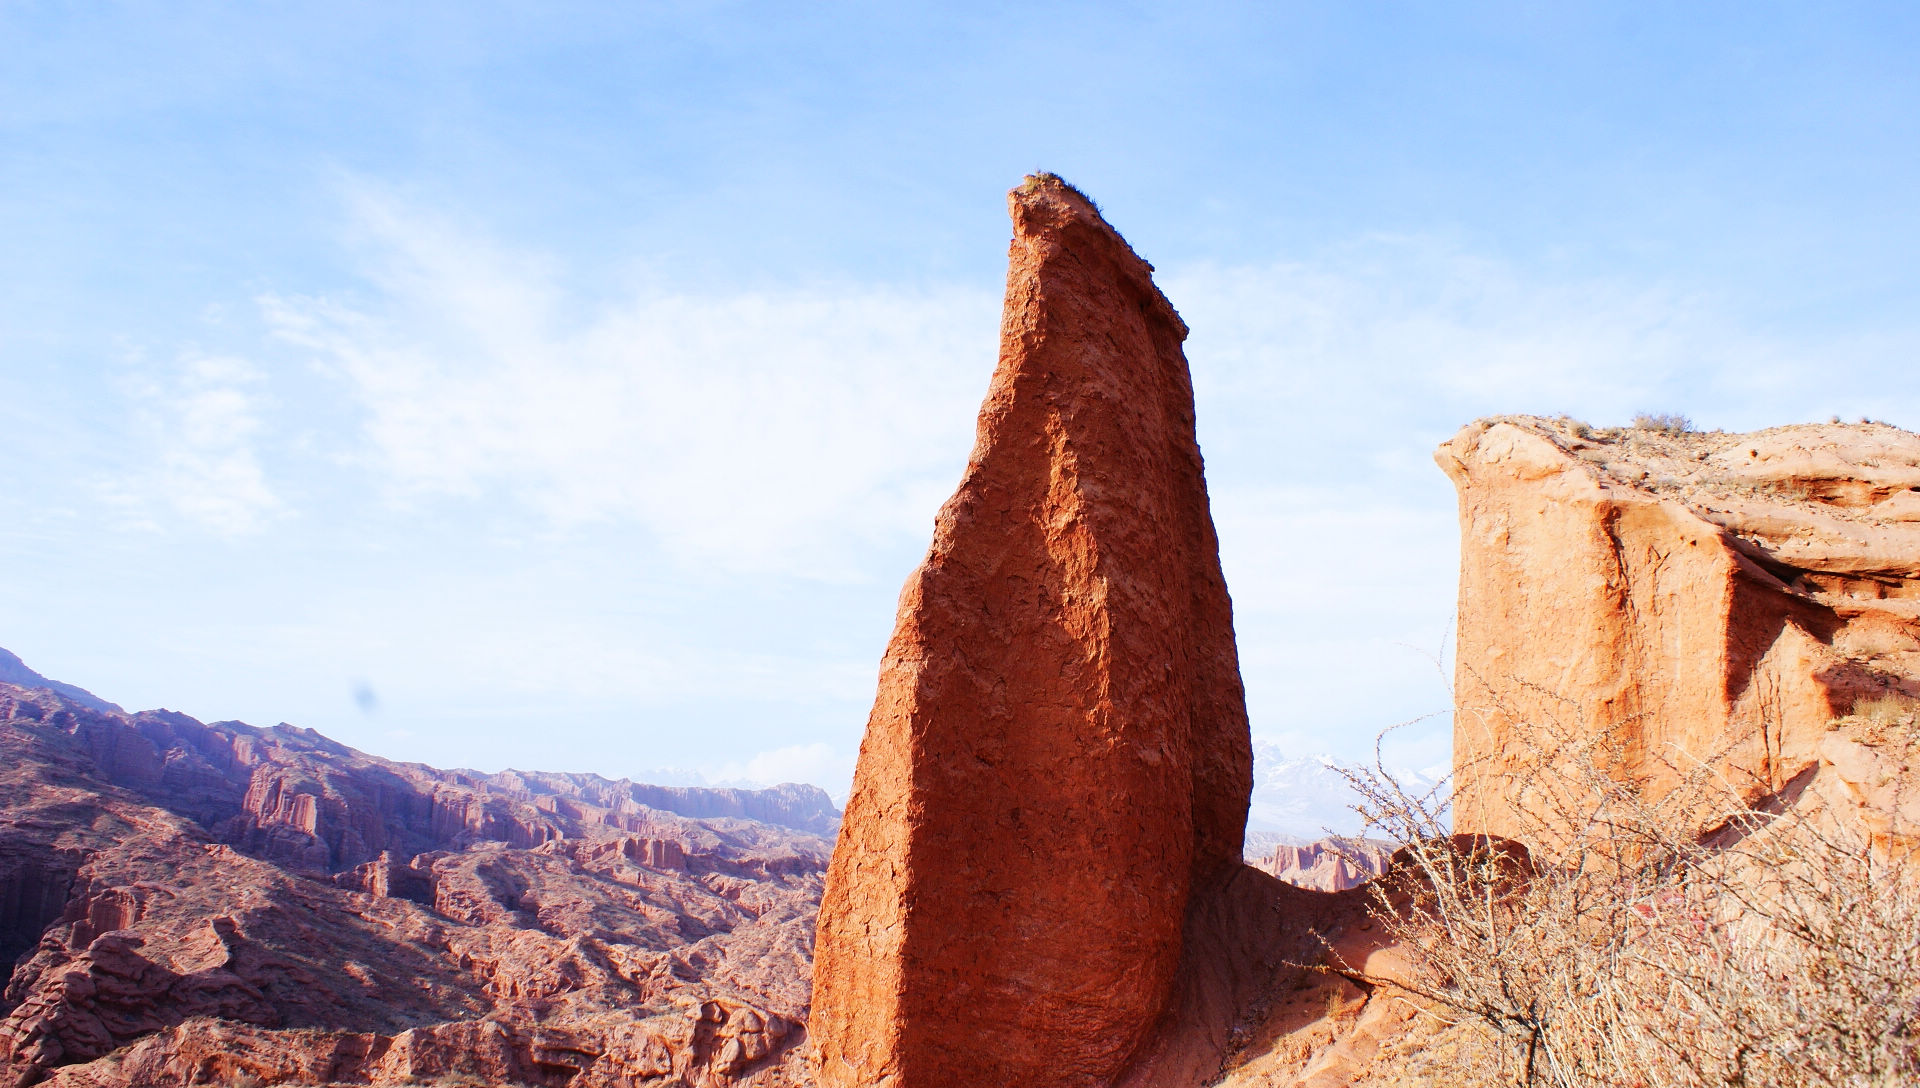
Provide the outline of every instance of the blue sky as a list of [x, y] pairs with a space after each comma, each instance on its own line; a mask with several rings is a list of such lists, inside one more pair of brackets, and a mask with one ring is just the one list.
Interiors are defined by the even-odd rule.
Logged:
[[[0, 642], [41, 670], [131, 706], [315, 727], [375, 753], [451, 765], [812, 780], [843, 792], [898, 592], [963, 464], [993, 357], [1007, 231], [1002, 194], [1029, 170], [1053, 169], [1090, 191], [1145, 257], [1189, 323], [1201, 427], [1256, 731], [1297, 754], [1363, 755], [1380, 727], [1442, 709], [1456, 548], [1452, 495], [1428, 451], [1465, 421], [1496, 411], [1566, 412], [1603, 424], [1654, 409], [1740, 430], [1837, 414], [1919, 425], [1920, 17], [1910, 5], [1658, 4], [1001, 4], [1, 4], [0, 32], [0, 421], [10, 442], [0, 485]], [[1444, 721], [1408, 733], [1405, 761], [1444, 760]]]

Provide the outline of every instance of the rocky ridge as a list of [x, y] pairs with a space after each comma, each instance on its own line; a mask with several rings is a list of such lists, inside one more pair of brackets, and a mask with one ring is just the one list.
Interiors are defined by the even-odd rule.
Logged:
[[11, 684], [22, 688], [47, 690], [64, 697], [71, 701], [95, 710], [119, 712], [121, 707], [74, 685], [50, 679], [27, 666], [19, 657], [6, 649], [0, 647], [0, 683]]
[[808, 1002], [812, 933], [834, 815], [830, 800], [811, 786], [749, 791], [653, 787], [580, 775], [479, 774], [377, 760], [303, 729], [206, 723], [165, 711], [129, 715], [81, 706], [54, 692], [0, 685], [0, 950], [15, 962], [0, 1024], [0, 1073], [10, 1085], [113, 1086], [253, 1082], [394, 1084], [447, 1075], [534, 1086], [796, 1084]]

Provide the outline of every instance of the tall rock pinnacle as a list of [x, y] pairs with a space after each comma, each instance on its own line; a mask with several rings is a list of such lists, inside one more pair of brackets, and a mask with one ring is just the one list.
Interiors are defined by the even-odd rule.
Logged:
[[1036, 175], [1009, 195], [1014, 230], [997, 368], [979, 417], [976, 445], [960, 487], [939, 513], [929, 554], [904, 588], [820, 914], [810, 1035], [822, 1088], [1104, 1087], [1121, 1079], [1171, 1014], [1189, 912], [1238, 870], [1251, 780], [1249, 733], [1231, 618], [1196, 440], [1191, 382], [1181, 346], [1187, 330], [1139, 258], [1084, 196], [1052, 175]]

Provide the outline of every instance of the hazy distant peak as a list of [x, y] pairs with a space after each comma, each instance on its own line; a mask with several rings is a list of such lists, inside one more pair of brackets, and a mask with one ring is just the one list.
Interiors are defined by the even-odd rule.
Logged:
[[[1253, 745], [1255, 768], [1248, 823], [1248, 852], [1266, 851], [1276, 844], [1301, 845], [1331, 835], [1349, 836], [1363, 834], [1366, 828], [1353, 806], [1360, 799], [1342, 772], [1343, 764], [1329, 754], [1291, 755], [1272, 741], [1256, 738]], [[1420, 792], [1432, 787], [1446, 771], [1443, 767], [1417, 770], [1394, 768], [1391, 773], [1407, 787]]]
[[0, 647], [0, 681], [22, 687], [48, 690], [95, 710], [121, 712], [123, 708], [76, 686], [47, 678], [29, 667], [16, 655]]

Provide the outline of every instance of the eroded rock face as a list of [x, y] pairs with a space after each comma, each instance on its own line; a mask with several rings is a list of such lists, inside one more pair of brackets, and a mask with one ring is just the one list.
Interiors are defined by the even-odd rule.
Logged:
[[929, 555], [906, 584], [830, 874], [818, 932], [812, 1038], [823, 1088], [1109, 1085], [1122, 1078], [1178, 1003], [1184, 926], [1207, 910], [1259, 914], [1272, 881], [1238, 864], [1251, 781], [1250, 742], [1227, 597], [1195, 437], [1191, 385], [1181, 346], [1187, 328], [1151, 281], [1151, 271], [1081, 194], [1044, 175], [1009, 195], [1014, 228], [999, 363], [979, 419], [977, 444], [961, 485], [939, 514]]
[[1920, 436], [1885, 425], [1797, 425], [1746, 434], [1595, 431], [1566, 420], [1506, 417], [1472, 423], [1435, 455], [1459, 488], [1462, 544], [1456, 701], [1457, 830], [1520, 833], [1496, 797], [1518, 723], [1548, 721], [1578, 732], [1612, 731], [1623, 740], [1623, 771], [1655, 786], [1670, 778], [1668, 760], [1708, 759], [1756, 797], [1785, 789], [1810, 772], [1873, 777], [1861, 744], [1833, 729], [1834, 719], [1876, 702], [1920, 697]]
[[102, 712], [53, 694], [0, 685], [0, 940], [14, 961], [0, 1010], [0, 1083], [113, 1088], [238, 1082], [399, 1084], [452, 1076], [492, 1083], [614, 1088], [653, 1083], [771, 1088], [800, 1082], [813, 928], [829, 844], [806, 830], [726, 816], [691, 818], [635, 799], [817, 822], [832, 806], [801, 787], [769, 792], [658, 790], [581, 775], [481, 775], [382, 761], [303, 730], [200, 723], [179, 714]]
[[1386, 872], [1393, 853], [1393, 844], [1357, 838], [1329, 838], [1302, 844], [1279, 843], [1259, 858], [1249, 860], [1254, 867], [1296, 887], [1326, 892], [1339, 892], [1360, 886]]

